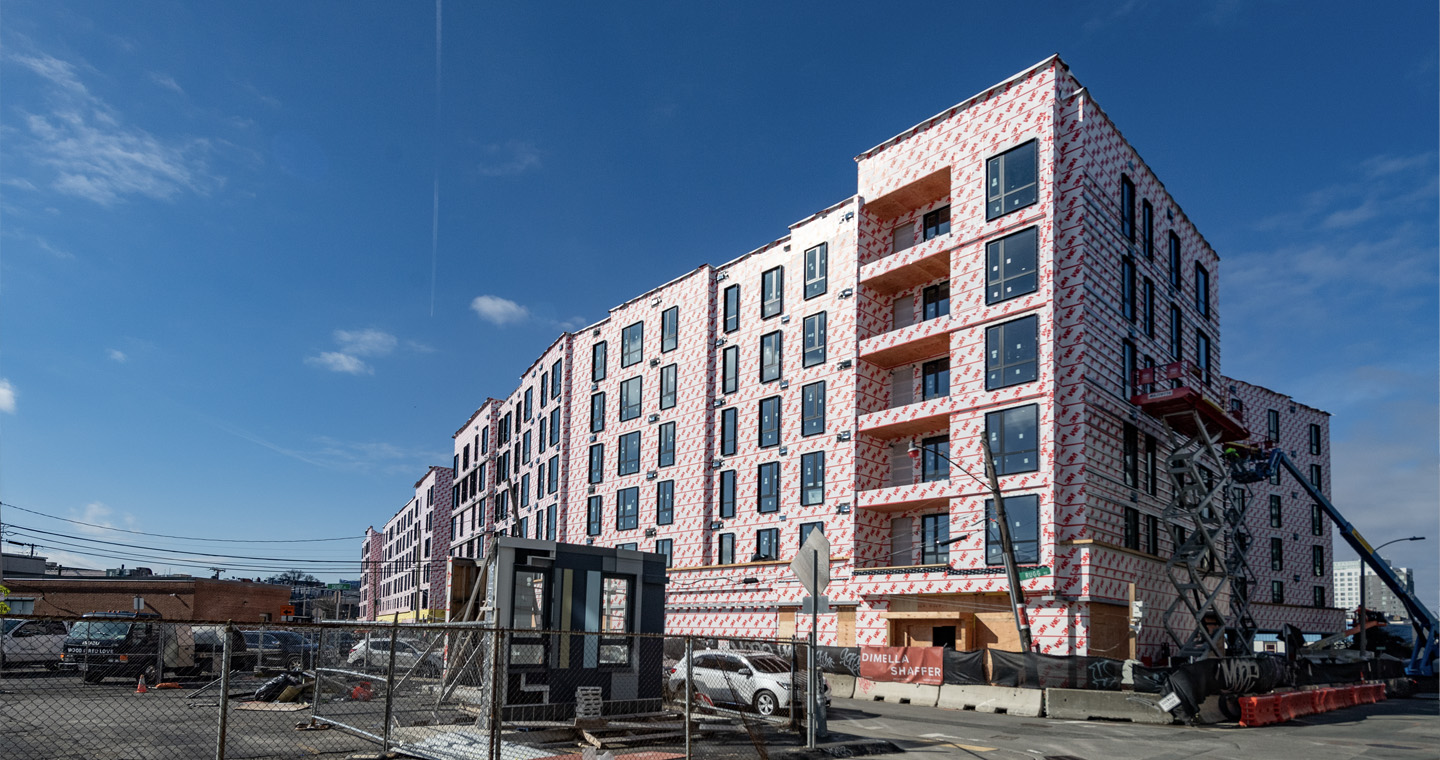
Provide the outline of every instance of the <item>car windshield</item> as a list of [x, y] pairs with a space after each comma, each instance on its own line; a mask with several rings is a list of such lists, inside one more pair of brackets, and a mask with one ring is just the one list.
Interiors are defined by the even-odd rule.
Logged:
[[9, 619], [2, 621], [4, 622], [3, 633], [8, 634], [23, 621], [15, 619]]
[[102, 640], [117, 640], [124, 639], [128, 633], [131, 624], [126, 622], [114, 622], [82, 621], [73, 625], [70, 632], [70, 638], [77, 639]]
[[302, 644], [305, 642], [304, 638], [297, 633], [289, 631], [278, 631], [273, 633], [273, 636], [281, 641], [293, 644]]
[[754, 669], [760, 672], [775, 673], [788, 673], [791, 668], [791, 664], [787, 661], [778, 657], [770, 656], [768, 657], [752, 657], [748, 658]]

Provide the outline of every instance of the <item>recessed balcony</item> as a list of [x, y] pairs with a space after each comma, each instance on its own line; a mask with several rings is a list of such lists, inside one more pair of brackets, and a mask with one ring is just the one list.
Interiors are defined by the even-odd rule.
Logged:
[[948, 355], [953, 322], [951, 317], [946, 316], [927, 320], [860, 341], [858, 357], [880, 368], [888, 369], [941, 355]]
[[895, 512], [908, 510], [937, 508], [948, 509], [949, 499], [960, 496], [960, 485], [952, 479], [945, 479], [876, 489], [857, 493], [855, 508], [881, 512]]
[[956, 241], [949, 235], [940, 235], [909, 248], [883, 257], [861, 267], [859, 279], [860, 284], [869, 288], [877, 295], [890, 295], [942, 277], [948, 278], [950, 271], [950, 247]]
[[878, 439], [893, 439], [916, 436], [923, 433], [948, 430], [949, 418], [954, 406], [952, 398], [948, 395], [862, 415], [858, 419], [857, 430]]

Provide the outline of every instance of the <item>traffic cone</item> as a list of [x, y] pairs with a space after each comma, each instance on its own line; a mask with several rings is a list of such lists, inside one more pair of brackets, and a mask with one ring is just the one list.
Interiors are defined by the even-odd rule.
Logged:
[[143, 674], [138, 678], [137, 687], [135, 693], [140, 694], [144, 694], [149, 692], [146, 686], [145, 680]]

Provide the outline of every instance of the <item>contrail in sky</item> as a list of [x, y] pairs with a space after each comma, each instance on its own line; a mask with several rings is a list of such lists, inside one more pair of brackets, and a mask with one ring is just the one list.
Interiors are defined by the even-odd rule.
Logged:
[[436, 0], [435, 5], [435, 112], [434, 119], [435, 129], [433, 153], [432, 233], [431, 292], [430, 316], [434, 316], [436, 286], [436, 275], [438, 251], [438, 223], [439, 189], [438, 167], [439, 161], [441, 91], [442, 53], [442, 0]]

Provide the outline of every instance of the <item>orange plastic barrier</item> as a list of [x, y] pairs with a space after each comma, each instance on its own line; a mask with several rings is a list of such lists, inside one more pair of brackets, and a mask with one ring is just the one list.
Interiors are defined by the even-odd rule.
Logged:
[[1282, 722], [1288, 718], [1283, 717], [1280, 695], [1264, 695], [1260, 696], [1239, 698], [1242, 716], [1241, 725], [1247, 727], [1255, 727], [1274, 724]]

